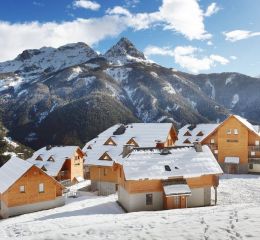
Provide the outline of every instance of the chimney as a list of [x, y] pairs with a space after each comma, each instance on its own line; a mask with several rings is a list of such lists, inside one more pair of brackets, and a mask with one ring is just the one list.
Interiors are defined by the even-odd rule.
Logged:
[[49, 150], [53, 147], [51, 145], [47, 145], [46, 148], [46, 150]]
[[195, 147], [196, 152], [202, 152], [202, 147], [201, 143], [197, 142], [192, 143], [194, 144], [194, 149]]
[[131, 154], [132, 149], [133, 151], [134, 146], [130, 144], [127, 144], [123, 146], [123, 151], [122, 156], [123, 158], [126, 157], [130, 152]]
[[164, 143], [158, 140], [156, 143], [156, 148], [159, 149], [163, 149], [164, 147]]

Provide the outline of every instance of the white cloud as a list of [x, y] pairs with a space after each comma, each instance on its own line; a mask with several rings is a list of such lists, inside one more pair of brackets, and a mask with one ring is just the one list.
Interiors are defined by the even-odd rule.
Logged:
[[230, 59], [235, 60], [237, 60], [237, 57], [235, 56], [230, 56]]
[[207, 41], [207, 45], [212, 46], [213, 45], [212, 41]]
[[150, 13], [142, 13], [132, 14], [126, 9], [122, 7], [118, 6], [114, 8], [107, 11], [107, 13], [115, 15], [117, 14], [125, 16], [125, 20], [129, 27], [132, 27], [136, 30], [146, 29], [152, 26], [156, 25], [161, 24], [165, 30], [169, 30], [180, 33], [190, 40], [196, 39], [199, 40], [208, 39], [212, 36], [206, 32], [204, 24], [204, 16], [203, 12], [200, 7], [197, 0], [164, 0], [158, 11]]
[[179, 64], [181, 67], [193, 73], [198, 73], [202, 71], [210, 70], [211, 68], [216, 66], [218, 64], [225, 65], [229, 63], [229, 60], [219, 55], [212, 54], [208, 56], [205, 56], [199, 57], [198, 54], [201, 50], [197, 48], [190, 46], [177, 46], [176, 48], [172, 49], [168, 47], [161, 48], [156, 46], [149, 46], [144, 51], [146, 56], [157, 55], [170, 56], [174, 57], [175, 63]]
[[182, 34], [186, 37], [191, 40], [196, 39], [207, 39], [212, 36], [206, 32], [205, 27], [203, 21], [204, 19], [203, 12], [200, 7], [197, 0], [164, 0], [162, 5], [159, 9], [159, 13], [161, 18], [166, 24], [164, 29], [170, 29], [178, 32]]
[[222, 33], [225, 35], [225, 39], [229, 41], [234, 42], [245, 39], [250, 38], [256, 36], [260, 36], [260, 32], [255, 32], [244, 30], [233, 30], [235, 31], [226, 32]]
[[[78, 19], [61, 23], [53, 22], [40, 23], [38, 22], [12, 23], [0, 21], [0, 46], [1, 52], [0, 57], [0, 61], [8, 60], [14, 57], [22, 51], [26, 49], [37, 48], [44, 46], [48, 46], [57, 47], [61, 45], [73, 42], [83, 41], [90, 45], [92, 45], [108, 37], [115, 37], [130, 27], [135, 31], [156, 27], [161, 27], [168, 30], [179, 33], [191, 40], [196, 39], [200, 40], [210, 38], [210, 34], [207, 33], [203, 22], [204, 16], [197, 0], [163, 0], [161, 7], [157, 11], [149, 13], [132, 13], [128, 10], [122, 7], [118, 6], [112, 9], [108, 9], [103, 17], [86, 19]], [[94, 10], [99, 7], [91, 4], [95, 1], [78, 0], [73, 2], [75, 7], [90, 7]]]
[[8, 60], [14, 58], [19, 53], [26, 49], [37, 48], [44, 46], [48, 46], [57, 47], [69, 43], [83, 41], [90, 45], [92, 45], [108, 37], [114, 37], [121, 33], [125, 29], [125, 25], [118, 16], [103, 16], [105, 17], [94, 19], [78, 19], [71, 22], [56, 23], [50, 22], [42, 24], [37, 22], [18, 24], [11, 24], [7, 22], [0, 22], [0, 44], [1, 50], [0, 61]]
[[212, 16], [212, 15], [217, 13], [220, 9], [214, 1], [213, 3], [209, 5], [205, 13], [203, 14], [207, 17]]
[[87, 0], [76, 0], [73, 2], [73, 6], [76, 8], [82, 8], [89, 9], [95, 11], [99, 10], [100, 6], [101, 7], [99, 3], [93, 1]]

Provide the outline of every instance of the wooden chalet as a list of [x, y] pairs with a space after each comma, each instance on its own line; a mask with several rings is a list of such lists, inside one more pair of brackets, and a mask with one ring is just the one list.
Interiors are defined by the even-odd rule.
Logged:
[[64, 205], [65, 204], [65, 200], [62, 194], [64, 187], [57, 181], [53, 178], [47, 174], [41, 169], [27, 161], [20, 159], [16, 157], [12, 157], [9, 161], [0, 168], [0, 217], [5, 218], [12, 216], [23, 214], [36, 211], [53, 208]]

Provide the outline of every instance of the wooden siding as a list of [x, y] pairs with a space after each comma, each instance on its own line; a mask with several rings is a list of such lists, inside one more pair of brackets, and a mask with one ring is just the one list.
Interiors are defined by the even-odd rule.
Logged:
[[[251, 154], [251, 149], [256, 149], [254, 158], [260, 157], [260, 149], [252, 147], [255, 146], [255, 141], [258, 140], [260, 141], [260, 137], [249, 129], [243, 124], [238, 120], [232, 116], [227, 119], [211, 134], [202, 141], [202, 144], [206, 144], [210, 146], [217, 159], [219, 163], [224, 163], [226, 157], [230, 156], [233, 157], [239, 157], [240, 161], [240, 164], [247, 164]], [[238, 129], [238, 134], [234, 134], [234, 129]], [[214, 144], [211, 143], [211, 139], [215, 140]], [[215, 154], [214, 150], [217, 150], [219, 153]], [[226, 133], [231, 130], [231, 134]]]
[[113, 167], [95, 166], [91, 166], [89, 167], [90, 175], [90, 179], [94, 181], [99, 181], [112, 182], [117, 183], [118, 179], [118, 175], [117, 177], [118, 171]]
[[[4, 193], [2, 195], [1, 199], [5, 202], [8, 207], [11, 207], [23, 205], [40, 202], [44, 201], [53, 200], [57, 197], [62, 195], [62, 186], [51, 177], [46, 174], [36, 167], [34, 165]], [[40, 182], [44, 184], [44, 192], [39, 193], [39, 186]], [[25, 186], [25, 192], [21, 193], [20, 190], [20, 186]]]

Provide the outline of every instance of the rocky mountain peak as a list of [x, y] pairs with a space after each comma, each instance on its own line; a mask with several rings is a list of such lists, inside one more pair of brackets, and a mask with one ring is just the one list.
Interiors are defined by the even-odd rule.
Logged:
[[141, 61], [146, 60], [144, 54], [135, 47], [132, 42], [127, 39], [127, 38], [124, 37], [122, 38], [104, 54], [104, 57], [110, 61], [116, 63], [123, 63], [123, 64], [130, 61]]
[[0, 64], [0, 73], [17, 72], [22, 72], [27, 74], [27, 75], [32, 73], [35, 74], [41, 73], [47, 70], [50, 72], [60, 70], [64, 68], [83, 63], [87, 61], [92, 58], [98, 57], [97, 53], [85, 43], [79, 42], [65, 45], [58, 48], [45, 47], [38, 49], [30, 49], [24, 51], [20, 54], [13, 60], [1, 63]]

